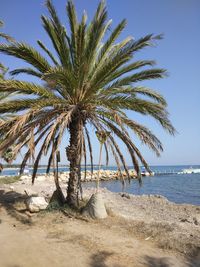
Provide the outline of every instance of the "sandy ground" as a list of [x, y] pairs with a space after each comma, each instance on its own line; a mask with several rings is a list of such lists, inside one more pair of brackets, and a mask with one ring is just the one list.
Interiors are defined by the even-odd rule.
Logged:
[[[200, 208], [192, 205], [176, 205], [163, 198], [150, 196], [144, 196], [140, 197], [128, 195], [123, 197], [119, 194], [114, 194], [104, 189], [102, 191], [110, 215], [107, 219], [94, 221], [90, 219], [79, 218], [67, 215], [61, 211], [47, 212], [42, 212], [32, 215], [26, 212], [22, 194], [24, 189], [37, 191], [40, 195], [51, 194], [54, 185], [47, 182], [41, 182], [32, 187], [29, 182], [21, 181], [13, 185], [12, 191], [9, 185], [0, 187], [0, 267], [63, 267], [85, 266], [100, 267], [123, 267], [127, 266], [136, 267], [200, 267], [200, 256], [199, 252], [200, 244], [200, 225], [198, 221], [199, 217]], [[84, 192], [84, 197], [88, 197], [92, 193], [93, 189], [86, 189]]]
[[188, 266], [183, 264], [182, 257], [166, 251], [157, 248], [153, 242], [135, 237], [134, 232], [131, 231], [131, 225], [127, 226], [125, 221], [115, 218], [110, 218], [103, 221], [91, 221], [87, 222], [80, 220], [66, 217], [62, 214], [58, 212], [55, 213], [38, 215], [31, 219], [32, 223], [26, 224], [15, 218], [3, 209], [1, 209], [1, 222], [0, 241], [1, 245], [0, 256], [2, 267], [23, 267], [70, 266], [94, 266], [98, 267], [109, 266], [117, 267], [128, 266]]

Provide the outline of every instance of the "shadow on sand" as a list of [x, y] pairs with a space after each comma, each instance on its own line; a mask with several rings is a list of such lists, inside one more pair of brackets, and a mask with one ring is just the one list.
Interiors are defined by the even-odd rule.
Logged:
[[27, 197], [25, 194], [21, 194], [17, 192], [13, 191], [9, 191], [7, 192], [3, 190], [0, 190], [0, 207], [2, 207], [6, 210], [7, 214], [14, 218], [19, 222], [24, 223], [22, 224], [27, 224], [31, 225], [32, 223], [32, 222], [31, 218], [27, 216], [26, 210], [24, 202]]
[[[111, 265], [107, 264], [106, 261], [110, 256], [114, 255], [114, 253], [105, 251], [101, 251], [101, 252], [93, 254], [91, 258], [90, 267], [110, 267]], [[114, 267], [122, 267], [121, 265], [116, 264], [114, 265], [111, 266]]]
[[173, 264], [171, 260], [172, 259], [166, 258], [168, 257], [157, 258], [149, 256], [145, 256], [144, 258], [144, 262], [145, 266], [150, 267], [170, 267], [175, 266], [173, 267], [177, 266]]
[[[179, 267], [171, 259], [167, 257], [157, 258], [158, 257], [145, 256], [144, 259], [143, 264], [147, 267]], [[185, 264], [181, 265], [181, 267], [200, 267], [200, 249], [197, 249], [196, 253], [192, 256], [194, 257], [187, 257], [186, 262]]]

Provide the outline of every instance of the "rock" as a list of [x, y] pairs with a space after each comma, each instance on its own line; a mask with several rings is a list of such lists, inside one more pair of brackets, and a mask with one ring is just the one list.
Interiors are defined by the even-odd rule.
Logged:
[[92, 195], [82, 213], [83, 215], [92, 217], [94, 219], [102, 219], [107, 217], [108, 216], [107, 213], [103, 199], [101, 194], [100, 193], [96, 193]]
[[9, 189], [12, 191], [14, 191], [14, 186], [9, 186]]
[[124, 198], [130, 199], [130, 195], [127, 193], [120, 193], [121, 197], [126, 197]]
[[197, 214], [194, 218], [193, 216], [193, 221], [195, 225], [200, 225], [200, 214]]
[[191, 223], [191, 221], [190, 221], [186, 218], [181, 218], [180, 219], [179, 218], [180, 222], [186, 223], [184, 222]]
[[48, 205], [48, 204], [45, 199], [44, 197], [29, 197], [26, 201], [25, 203], [27, 208], [30, 212], [39, 212], [41, 210], [45, 210]]

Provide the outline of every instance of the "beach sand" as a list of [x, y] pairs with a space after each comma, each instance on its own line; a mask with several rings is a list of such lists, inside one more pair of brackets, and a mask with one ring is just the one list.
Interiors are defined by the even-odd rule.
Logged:
[[[54, 189], [54, 184], [52, 180], [37, 181], [33, 187], [29, 179], [24, 179], [11, 185], [0, 185], [0, 266], [4, 267], [44, 267], [49, 266], [55, 267], [70, 266], [117, 267], [123, 267], [127, 266], [136, 267], [174, 267], [185, 267], [200, 266], [200, 207], [191, 205], [177, 205], [160, 196], [145, 196], [123, 195], [119, 193], [112, 193], [105, 189], [101, 189], [109, 214], [109, 218], [102, 220], [97, 220], [87, 219], [67, 215], [60, 211], [48, 212], [44, 211], [36, 214], [30, 214], [25, 210], [24, 199], [24, 190], [37, 193], [46, 197], [51, 195]], [[84, 198], [88, 198], [93, 193], [95, 189], [91, 188], [84, 190]], [[66, 187], [66, 183], [60, 183], [63, 189]]]

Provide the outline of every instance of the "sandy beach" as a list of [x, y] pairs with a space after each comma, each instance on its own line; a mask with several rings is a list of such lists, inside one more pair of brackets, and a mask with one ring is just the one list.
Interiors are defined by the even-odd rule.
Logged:
[[[199, 250], [200, 246], [200, 207], [191, 205], [179, 205], [169, 202], [165, 197], [148, 195], [140, 196], [118, 193], [113, 193], [104, 188], [101, 191], [107, 209], [109, 213], [109, 218], [102, 220], [95, 220], [79, 217], [67, 215], [60, 211], [47, 212], [43, 211], [39, 213], [30, 214], [26, 210], [24, 202], [25, 197], [24, 190], [31, 194], [37, 194], [49, 199], [55, 188], [53, 179], [37, 179], [34, 186], [31, 185], [31, 180], [25, 177], [14, 184], [4, 184], [0, 186], [0, 199], [1, 239], [1, 249], [0, 253], [1, 259], [1, 266], [20, 266], [24, 267], [43, 266], [95, 266], [100, 267], [111, 266], [115, 267], [132, 266], [140, 267], [151, 266], [174, 266], [178, 267], [199, 266], [200, 258]], [[94, 188], [85, 188], [83, 195], [84, 199], [88, 199], [95, 190]], [[61, 186], [65, 194], [66, 183], [61, 181]]]

